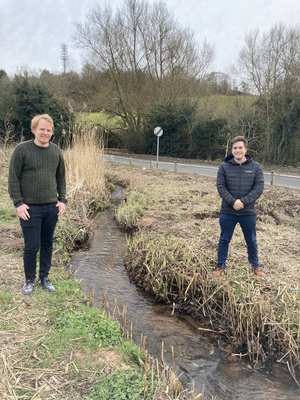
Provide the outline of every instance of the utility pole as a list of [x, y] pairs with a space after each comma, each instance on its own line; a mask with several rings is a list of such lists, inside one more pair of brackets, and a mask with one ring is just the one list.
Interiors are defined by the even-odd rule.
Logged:
[[66, 69], [68, 58], [68, 46], [66, 44], [62, 44], [61, 47], [61, 59], [63, 62], [64, 73], [66, 73]]

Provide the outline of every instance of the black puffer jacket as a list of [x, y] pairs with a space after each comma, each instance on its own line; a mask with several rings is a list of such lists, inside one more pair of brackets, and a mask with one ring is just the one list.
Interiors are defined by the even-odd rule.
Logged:
[[[222, 199], [221, 214], [246, 215], [256, 215], [255, 205], [255, 201], [259, 198], [263, 191], [264, 185], [264, 178], [262, 169], [260, 163], [254, 162], [250, 156], [246, 155], [246, 160], [242, 165], [235, 162], [234, 157], [231, 155], [226, 157], [225, 161], [219, 168], [217, 178], [217, 189]], [[233, 208], [233, 204], [239, 198], [244, 205], [244, 208], [238, 211]]]

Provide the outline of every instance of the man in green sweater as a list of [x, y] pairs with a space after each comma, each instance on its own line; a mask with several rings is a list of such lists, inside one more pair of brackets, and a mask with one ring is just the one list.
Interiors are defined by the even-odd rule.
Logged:
[[54, 127], [52, 118], [46, 114], [35, 116], [31, 122], [31, 130], [35, 137], [33, 140], [26, 141], [17, 145], [10, 159], [8, 186], [10, 196], [18, 213], [25, 243], [23, 257], [25, 277], [26, 281], [23, 287], [23, 294], [32, 295], [36, 274], [36, 268], [37, 252], [40, 251], [39, 282], [47, 292], [56, 290], [48, 277], [51, 266], [54, 233], [58, 217], [65, 213], [66, 191], [65, 166], [63, 156], [59, 147], [50, 141], [53, 134]]

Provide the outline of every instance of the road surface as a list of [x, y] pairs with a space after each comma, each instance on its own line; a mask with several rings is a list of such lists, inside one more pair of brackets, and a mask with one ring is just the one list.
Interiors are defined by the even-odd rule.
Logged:
[[[169, 170], [175, 170], [175, 164], [170, 162], [152, 161], [143, 159], [135, 158], [130, 158], [121, 156], [109, 155], [104, 155], [105, 159], [108, 161], [112, 161], [121, 163], [128, 164], [136, 165], [141, 167], [150, 168], [152, 162], [153, 169], [154, 168]], [[210, 166], [197, 165], [177, 163], [177, 171], [180, 172], [194, 173], [216, 177], [217, 175], [218, 167]], [[300, 176], [296, 175], [283, 174], [279, 174], [275, 173], [275, 185], [285, 186], [300, 189]], [[264, 172], [265, 183], [270, 184], [271, 180], [271, 173], [267, 172]]]

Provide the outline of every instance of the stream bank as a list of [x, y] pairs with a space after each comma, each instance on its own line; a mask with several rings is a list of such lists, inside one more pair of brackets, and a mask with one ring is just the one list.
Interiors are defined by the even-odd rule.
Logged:
[[[174, 347], [175, 362], [177, 375], [183, 384], [195, 382], [195, 386], [200, 393], [204, 386], [206, 398], [211, 398], [215, 396], [220, 399], [239, 399], [262, 400], [266, 398], [273, 399], [300, 399], [298, 389], [290, 375], [277, 365], [269, 369], [267, 374], [254, 369], [242, 358], [232, 355], [232, 348], [220, 346], [217, 336], [203, 330], [207, 328], [189, 316], [181, 314], [156, 301], [154, 296], [146, 293], [140, 288], [131, 283], [124, 267], [123, 259], [127, 249], [127, 243], [124, 231], [120, 230], [114, 219], [115, 210], [111, 209], [100, 213], [94, 223], [94, 235], [89, 249], [72, 254], [72, 269], [78, 279], [82, 280], [82, 288], [87, 296], [94, 291], [94, 306], [98, 308], [102, 300], [103, 292], [107, 292], [107, 300], [113, 309], [116, 299], [120, 311], [124, 305], [127, 310], [127, 330], [132, 325], [133, 338], [136, 343], [140, 343], [142, 335], [147, 337], [146, 344], [149, 354], [161, 359], [161, 343], [164, 342], [164, 358], [171, 366], [172, 360], [171, 346]], [[115, 207], [119, 204], [122, 198], [122, 191], [116, 192]]]

